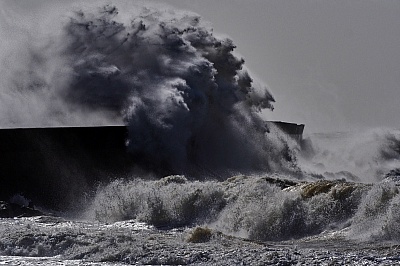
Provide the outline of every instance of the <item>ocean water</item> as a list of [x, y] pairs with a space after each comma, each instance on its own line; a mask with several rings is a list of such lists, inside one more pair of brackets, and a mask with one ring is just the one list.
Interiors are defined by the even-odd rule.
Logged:
[[[358, 132], [311, 134], [296, 142], [277, 127], [267, 125], [259, 115], [260, 109], [273, 109], [274, 98], [266, 86], [257, 85], [244, 65], [244, 60], [235, 55], [233, 41], [214, 33], [210, 25], [197, 14], [143, 2], [132, 3], [121, 1], [50, 5], [34, 12], [28, 17], [9, 7], [6, 0], [0, 4], [3, 42], [1, 58], [6, 64], [0, 84], [0, 126], [5, 127], [46, 127], [124, 124], [129, 130], [124, 140], [126, 152], [132, 156], [132, 161], [117, 162], [129, 170], [122, 174], [117, 170], [105, 173], [86, 170], [90, 168], [103, 169], [82, 155], [45, 142], [39, 145], [43, 164], [51, 168], [48, 182], [52, 191], [41, 191], [32, 200], [24, 190], [0, 200], [26, 208], [34, 206], [42, 215], [31, 217], [0, 218], [0, 265], [187, 265], [400, 265], [399, 247], [400, 237], [399, 214], [400, 130], [379, 128]], [[17, 191], [20, 184], [12, 182], [3, 172], [2, 183]], [[32, 173], [31, 179], [47, 183], [38, 173]], [[117, 160], [111, 152], [101, 160]], [[31, 162], [26, 161], [17, 166], [23, 168]], [[17, 147], [27, 154], [23, 143]], [[98, 143], [100, 150], [107, 143]], [[40, 191], [39, 186], [30, 191]]]
[[324, 180], [294, 184], [288, 181], [272, 184], [273, 178], [237, 176], [224, 181], [187, 181], [181, 176], [172, 176], [157, 181], [119, 180], [100, 188], [96, 196], [79, 216], [63, 214], [0, 219], [0, 263], [15, 265], [120, 265], [131, 264], [138, 265], [230, 265], [234, 264], [257, 265], [333, 265], [337, 264], [356, 265], [394, 265], [400, 263], [398, 212], [399, 191], [395, 182], [389, 181], [371, 184]]

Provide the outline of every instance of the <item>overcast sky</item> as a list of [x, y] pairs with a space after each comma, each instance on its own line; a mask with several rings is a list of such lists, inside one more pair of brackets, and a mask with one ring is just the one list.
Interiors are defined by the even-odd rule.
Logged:
[[212, 23], [216, 32], [227, 34], [234, 40], [238, 51], [244, 58], [251, 71], [268, 85], [277, 102], [273, 113], [267, 112], [263, 114], [266, 118], [304, 123], [309, 132], [332, 131], [386, 126], [400, 129], [400, 1], [394, 0], [245, 0], [165, 0], [157, 2], [165, 2], [176, 7], [191, 10], [200, 14]]
[[[147, 0], [151, 2], [163, 2], [178, 8], [190, 10], [200, 14], [213, 25], [215, 31], [230, 36], [238, 47], [236, 51], [243, 56], [249, 69], [269, 87], [276, 100], [274, 112], [267, 111], [262, 114], [265, 119], [305, 123], [307, 132], [338, 131], [381, 126], [400, 128], [400, 21], [400, 0]], [[27, 14], [44, 4], [55, 3], [57, 1], [43, 0], [31, 0], [10, 2], [24, 7]]]

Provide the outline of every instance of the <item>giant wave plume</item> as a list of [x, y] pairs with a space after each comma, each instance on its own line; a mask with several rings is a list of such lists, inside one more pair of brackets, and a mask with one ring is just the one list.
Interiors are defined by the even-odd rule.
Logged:
[[4, 46], [6, 51], [2, 55], [2, 63], [5, 67], [0, 92], [0, 122], [3, 127], [90, 125], [125, 123], [129, 131], [127, 147], [140, 164], [150, 169], [160, 169], [169, 173], [227, 173], [290, 170], [294, 165], [280, 154], [288, 146], [281, 138], [267, 134], [268, 128], [257, 112], [263, 109], [273, 109], [274, 98], [265, 86], [256, 85], [244, 65], [244, 60], [234, 54], [235, 46], [231, 39], [214, 34], [208, 23], [204, 23], [199, 15], [185, 11], [178, 11], [137, 2], [98, 5], [98, 1], [96, 5], [91, 4], [69, 7], [73, 11], [64, 12], [64, 8], [50, 13], [58, 16], [19, 25], [13, 25], [18, 19], [15, 14], [3, 10], [2, 33], [9, 37]]

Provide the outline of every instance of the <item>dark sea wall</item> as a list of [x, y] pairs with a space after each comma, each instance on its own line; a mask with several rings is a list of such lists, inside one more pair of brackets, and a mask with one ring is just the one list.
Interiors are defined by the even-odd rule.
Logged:
[[266, 121], [267, 125], [274, 125], [280, 129], [289, 136], [295, 140], [299, 142], [301, 142], [303, 139], [303, 134], [305, 126], [304, 124], [298, 124], [280, 121]]
[[[188, 157], [188, 168], [183, 172], [175, 172], [156, 161], [149, 160], [139, 152], [128, 152], [127, 144], [128, 138], [128, 128], [124, 126], [105, 126], [101, 127], [80, 127], [26, 128], [0, 129], [0, 201], [7, 201], [17, 193], [32, 201], [34, 205], [39, 205], [54, 209], [63, 209], [80, 205], [96, 188], [101, 182], [108, 182], [115, 179], [130, 177], [144, 173], [161, 177], [172, 174], [184, 174], [190, 176], [202, 176], [201, 168], [196, 168], [196, 158]], [[273, 122], [286, 133], [300, 140], [304, 125]], [[196, 153], [195, 147], [190, 141], [186, 150]], [[208, 171], [206, 176], [212, 176], [213, 171]], [[230, 176], [221, 176], [222, 181]]]
[[126, 151], [127, 128], [123, 126], [108, 126], [104, 127], [72, 127], [50, 128], [32, 128], [0, 129], [0, 200], [7, 200], [12, 196], [18, 193], [38, 204], [51, 208], [63, 207], [77, 202], [99, 182], [114, 178], [128, 173], [134, 159]]

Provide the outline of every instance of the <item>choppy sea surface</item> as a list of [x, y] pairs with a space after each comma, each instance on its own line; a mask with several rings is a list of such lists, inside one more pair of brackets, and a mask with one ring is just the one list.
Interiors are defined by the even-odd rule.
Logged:
[[216, 231], [212, 231], [210, 237], [198, 243], [194, 243], [189, 240], [195, 229], [190, 227], [172, 230], [159, 230], [135, 221], [118, 222], [109, 224], [103, 223], [93, 223], [44, 217], [28, 218], [2, 219], [0, 223], [1, 229], [7, 228], [7, 233], [3, 232], [1, 238], [2, 254], [0, 258], [0, 265], [124, 265], [128, 264], [141, 265], [293, 265], [395, 265], [400, 264], [399, 245], [394, 243], [360, 242], [345, 240], [346, 230], [336, 231], [327, 231], [317, 236], [293, 240], [274, 242], [251, 241], [237, 237], [228, 236]]
[[57, 215], [0, 219], [0, 263], [6, 265], [122, 265], [126, 264], [143, 265], [354, 265], [400, 265], [400, 251], [397, 211], [400, 194], [395, 182], [387, 181], [372, 185], [337, 180], [333, 181], [297, 182], [278, 178], [237, 176], [222, 182], [191, 182], [180, 176], [172, 176], [156, 181], [133, 181], [132, 185], [126, 182], [105, 186], [80, 218]]

